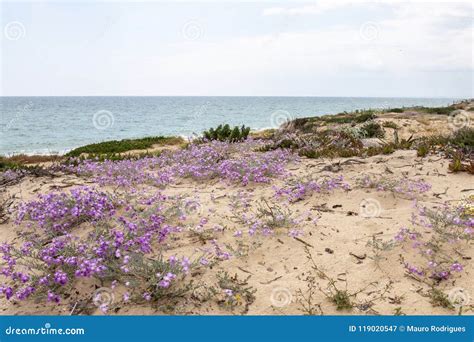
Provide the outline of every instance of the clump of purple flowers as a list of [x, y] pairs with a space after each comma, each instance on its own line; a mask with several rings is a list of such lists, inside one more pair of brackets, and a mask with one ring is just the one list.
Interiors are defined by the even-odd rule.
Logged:
[[280, 149], [267, 152], [256, 152], [255, 150], [260, 144], [251, 140], [240, 143], [232, 143], [216, 141], [205, 144], [191, 144], [187, 148], [176, 151], [165, 151], [160, 156], [129, 160], [99, 162], [94, 160], [77, 161], [62, 167], [64, 171], [70, 172], [80, 175], [90, 177], [101, 185], [131, 186], [141, 184], [150, 184], [158, 186], [164, 186], [180, 178], [191, 178], [195, 180], [207, 180], [215, 178], [246, 185], [251, 182], [260, 183], [268, 182], [273, 177], [284, 174], [284, 165], [298, 158], [289, 151]]
[[[41, 234], [21, 235], [26, 240], [20, 247], [10, 244], [0, 245], [0, 274], [8, 281], [0, 287], [0, 292], [8, 299], [24, 300], [34, 295], [47, 301], [58, 303], [62, 300], [64, 294], [69, 292], [81, 278], [93, 278], [105, 283], [113, 279], [115, 284], [134, 283], [131, 293], [148, 292], [153, 300], [160, 298], [160, 290], [173, 291], [179, 279], [183, 278], [198, 262], [192, 262], [187, 258], [172, 257], [168, 260], [162, 258], [162, 244], [171, 233], [179, 231], [179, 227], [170, 224], [166, 212], [171, 203], [167, 203], [167, 197], [159, 193], [150, 196], [138, 193], [134, 195], [129, 194], [125, 207], [118, 208], [126, 202], [114, 201], [108, 195], [89, 188], [80, 188], [65, 194], [54, 193], [42, 196], [38, 200], [22, 205], [19, 222], [28, 220], [45, 229], [47, 233], [54, 233], [52, 239], [44, 239]], [[83, 229], [78, 236], [72, 235], [71, 228], [87, 220], [93, 220], [94, 226]]]
[[162, 170], [159, 172], [152, 172], [153, 169], [160, 165], [160, 161], [159, 157], [147, 157], [138, 159], [128, 159], [115, 161], [111, 160], [107, 160], [102, 162], [88, 159], [84, 160], [76, 160], [67, 165], [62, 166], [63, 171], [74, 173], [80, 176], [90, 177], [95, 182], [102, 186], [109, 185], [114, 185], [124, 187], [128, 187], [140, 184], [148, 184], [158, 186], [162, 186], [170, 183], [172, 179], [172, 174], [171, 170]]
[[197, 261], [192, 261], [187, 257], [180, 258], [175, 255], [166, 258], [161, 255], [154, 258], [144, 258], [138, 254], [132, 254], [127, 262], [130, 270], [121, 276], [119, 283], [125, 285], [129, 291], [127, 291], [125, 301], [127, 301], [132, 297], [146, 301], [158, 301], [167, 297], [181, 296], [193, 287], [183, 282], [184, 278], [190, 273], [192, 269], [202, 265]]
[[363, 188], [373, 188], [378, 190], [376, 191], [387, 191], [407, 197], [411, 199], [416, 198], [418, 194], [422, 194], [427, 192], [431, 189], [431, 185], [427, 183], [422, 180], [414, 180], [406, 178], [392, 179], [383, 176], [375, 177], [367, 176], [360, 180], [359, 181], [359, 185]]
[[343, 180], [343, 176], [339, 176], [335, 177], [322, 177], [319, 179], [302, 179], [290, 180], [285, 187], [279, 188], [274, 188], [277, 197], [285, 197], [291, 202], [296, 202], [304, 199], [315, 193], [329, 193], [337, 189], [342, 189], [347, 191], [350, 189], [350, 185]]
[[18, 224], [27, 221], [30, 226], [34, 224], [43, 229], [48, 233], [55, 235], [67, 232], [72, 228], [86, 221], [95, 222], [112, 216], [115, 212], [115, 202], [113, 197], [108, 194], [89, 187], [81, 187], [66, 193], [54, 192], [38, 196], [36, 200], [24, 203], [19, 206], [16, 222]]
[[469, 201], [457, 206], [452, 206], [446, 205], [436, 208], [417, 207], [418, 213], [412, 215], [412, 220], [413, 228], [402, 228], [396, 235], [394, 239], [397, 243], [410, 246], [406, 257], [414, 259], [412, 263], [406, 262], [405, 267], [409, 273], [414, 274], [420, 277], [426, 277], [431, 279], [436, 282], [448, 279], [456, 273], [462, 272], [464, 268], [459, 257], [459, 252], [468, 245], [474, 237], [474, 218], [472, 214], [472, 205]]
[[25, 171], [20, 169], [16, 170], [12, 169], [9, 169], [3, 172], [0, 172], [0, 183], [6, 183], [8, 182], [15, 181], [21, 178], [25, 175]]
[[221, 162], [217, 169], [219, 176], [232, 182], [240, 183], [245, 186], [251, 182], [258, 183], [268, 183], [273, 176], [282, 175], [285, 173], [284, 165], [292, 159], [292, 154], [287, 150], [278, 149], [280, 150], [271, 151], [263, 153], [261, 152], [254, 152], [240, 156], [234, 159], [228, 159]]
[[34, 294], [44, 298], [49, 301], [60, 302], [60, 297], [59, 293], [64, 292], [80, 278], [88, 278], [93, 277], [100, 278], [106, 275], [106, 271], [109, 269], [106, 258], [100, 256], [94, 252], [96, 245], [92, 239], [82, 240], [67, 234], [52, 239], [49, 243], [45, 244], [41, 241], [26, 241], [20, 249], [10, 244], [3, 244], [0, 249], [2, 257], [1, 270], [1, 275], [10, 280], [8, 285], [3, 285], [3, 289], [10, 289], [5, 294], [8, 300], [11, 296], [7, 295], [12, 291], [16, 299], [23, 300]]

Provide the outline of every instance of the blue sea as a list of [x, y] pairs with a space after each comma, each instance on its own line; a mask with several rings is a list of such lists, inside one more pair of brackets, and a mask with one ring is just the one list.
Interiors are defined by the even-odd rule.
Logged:
[[64, 154], [69, 150], [86, 144], [108, 140], [162, 135], [167, 136], [173, 135], [188, 136], [199, 134], [204, 130], [225, 123], [236, 125], [244, 124], [254, 129], [261, 129], [275, 127], [289, 119], [301, 117], [316, 116], [360, 109], [397, 107], [418, 105], [429, 106], [439, 106], [451, 104], [458, 99], [451, 98], [367, 98], [335, 97], [0, 97], [0, 155], [24, 154]]

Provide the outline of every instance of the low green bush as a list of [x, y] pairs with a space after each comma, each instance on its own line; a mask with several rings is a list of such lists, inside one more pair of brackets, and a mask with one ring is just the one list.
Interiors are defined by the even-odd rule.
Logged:
[[471, 128], [465, 127], [454, 132], [450, 138], [449, 140], [453, 145], [464, 148], [474, 148], [474, 128]]
[[398, 129], [399, 127], [395, 122], [391, 121], [387, 121], [383, 123], [383, 127], [387, 128]]
[[144, 150], [150, 148], [154, 145], [158, 144], [163, 145], [174, 145], [184, 143], [183, 139], [179, 137], [168, 137], [159, 136], [155, 137], [149, 137], [137, 139], [128, 139], [107, 141], [103, 142], [86, 145], [75, 149], [66, 154], [67, 157], [77, 157], [82, 154], [101, 155], [111, 155], [125, 152], [133, 150]]
[[222, 124], [215, 128], [211, 128], [208, 130], [203, 132], [203, 137], [207, 140], [211, 141], [214, 140], [234, 142], [237, 142], [246, 140], [250, 132], [250, 128], [243, 125], [239, 128], [240, 127], [236, 126], [232, 129], [228, 124], [222, 125]]
[[385, 134], [383, 129], [379, 123], [373, 121], [365, 124], [360, 128], [361, 133], [362, 133], [365, 138], [383, 138]]
[[391, 108], [386, 111], [388, 112], [398, 113], [402, 113], [406, 110], [403, 108]]
[[359, 123], [363, 123], [372, 120], [376, 118], [375, 111], [373, 110], [357, 110], [352, 113], [343, 112], [345, 113], [341, 113], [334, 115], [322, 116], [318, 119], [327, 123], [334, 123], [339, 124], [350, 123], [354, 124]]
[[449, 114], [456, 109], [454, 106], [447, 106], [445, 107], [421, 107], [421, 110], [427, 113], [432, 114], [448, 115]]

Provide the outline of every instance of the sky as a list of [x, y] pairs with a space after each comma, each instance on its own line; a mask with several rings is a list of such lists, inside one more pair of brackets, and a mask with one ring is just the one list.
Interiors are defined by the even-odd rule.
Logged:
[[309, 2], [284, 1], [232, 2], [225, 1], [203, 2], [123, 1], [1, 2], [0, 96], [9, 96], [306, 96], [417, 97], [473, 97], [473, 6], [471, 1], [459, 2], [413, 2], [321, 0]]

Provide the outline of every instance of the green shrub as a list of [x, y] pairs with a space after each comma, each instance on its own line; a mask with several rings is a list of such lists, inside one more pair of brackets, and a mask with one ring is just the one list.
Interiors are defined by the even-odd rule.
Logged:
[[361, 131], [365, 138], [383, 138], [385, 134], [384, 131], [379, 123], [375, 122], [368, 122], [361, 127]]
[[322, 155], [320, 151], [309, 149], [305, 150], [303, 150], [299, 151], [299, 155], [302, 156], [312, 159], [316, 159], [321, 157]]
[[403, 113], [408, 110], [423, 112], [431, 114], [436, 114], [447, 115], [449, 114], [456, 109], [454, 105], [448, 105], [450, 106], [440, 107], [426, 107], [422, 106], [406, 107], [391, 108], [386, 110], [385, 112], [398, 113]]
[[427, 113], [432, 114], [448, 115], [449, 114], [456, 109], [454, 106], [447, 106], [445, 107], [421, 107], [421, 110]]
[[413, 144], [417, 141], [417, 139], [413, 139], [413, 136], [411, 136], [407, 139], [401, 139], [399, 142], [394, 144], [395, 148], [398, 149], [408, 149], [412, 148]]
[[299, 147], [298, 143], [294, 140], [290, 139], [283, 139], [276, 144], [276, 148], [291, 149]]
[[382, 146], [382, 153], [385, 154], [391, 154], [395, 152], [395, 148], [394, 145], [390, 144], [387, 144]]
[[449, 165], [448, 164], [448, 169], [452, 172], [467, 172], [471, 174], [474, 174], [474, 162], [473, 157], [461, 151], [456, 151], [451, 153], [451, 157], [452, 159]]
[[315, 122], [321, 121], [321, 117], [311, 117], [309, 118], [296, 118], [285, 124], [281, 126], [287, 130], [294, 130], [299, 131], [305, 133], [311, 133]]
[[452, 172], [458, 172], [463, 171], [463, 166], [462, 161], [459, 157], [455, 157], [448, 166], [449, 170]]
[[155, 144], [166, 145], [172, 145], [184, 143], [183, 139], [179, 137], [167, 137], [160, 136], [156, 137], [149, 137], [137, 139], [130, 139], [106, 141], [104, 142], [91, 144], [77, 148], [67, 153], [66, 156], [71, 157], [77, 157], [82, 154], [99, 155], [111, 155], [125, 152], [133, 150], [144, 150], [150, 148]]
[[228, 124], [222, 125], [222, 124], [215, 128], [211, 128], [207, 131], [203, 131], [203, 137], [209, 141], [216, 140], [223, 141], [236, 142], [246, 140], [250, 132], [250, 128], [243, 125], [240, 128], [236, 125], [232, 130]]
[[398, 129], [399, 127], [395, 122], [391, 121], [387, 121], [383, 123], [383, 127], [387, 128]]
[[350, 310], [352, 309], [354, 305], [352, 303], [350, 299], [350, 295], [347, 290], [341, 291], [343, 290], [336, 290], [335, 293], [331, 294], [329, 297], [332, 302], [336, 305], [336, 309], [339, 310]]
[[376, 118], [375, 111], [373, 110], [366, 110], [358, 112], [359, 114], [355, 117], [354, 121], [357, 123], [363, 123], [372, 120]]
[[314, 158], [327, 157], [331, 158], [338, 157], [350, 157], [359, 155], [363, 148], [363, 144], [360, 140], [349, 133], [343, 131], [333, 130], [327, 130], [314, 135], [305, 139], [306, 143], [302, 146], [299, 146], [300, 148], [298, 152], [300, 156], [305, 156], [309, 158]]
[[454, 308], [452, 304], [447, 295], [440, 290], [435, 288], [433, 288], [429, 291], [428, 295], [430, 299], [431, 304], [434, 306], [444, 307], [445, 308], [452, 309]]
[[0, 158], [0, 171], [3, 170], [12, 169], [16, 169], [21, 167], [22, 166], [18, 164], [10, 161], [8, 159], [1, 157]]
[[420, 157], [425, 157], [429, 152], [429, 147], [427, 145], [423, 144], [419, 146], [418, 145], [417, 152], [417, 156]]
[[319, 117], [320, 120], [329, 123], [341, 124], [350, 123], [354, 124], [357, 123], [363, 123], [372, 120], [376, 118], [375, 111], [373, 110], [357, 110], [352, 113], [341, 113], [334, 115], [330, 115]]
[[465, 127], [454, 132], [449, 139], [449, 142], [456, 146], [464, 148], [473, 148], [474, 146], [474, 129]]
[[346, 115], [339, 114], [337, 115], [332, 115], [322, 116], [318, 119], [327, 123], [334, 123], [341, 124], [348, 123], [352, 123], [354, 119], [353, 117]]
[[406, 110], [403, 108], [391, 108], [386, 111], [388, 112], [398, 113], [402, 113]]

